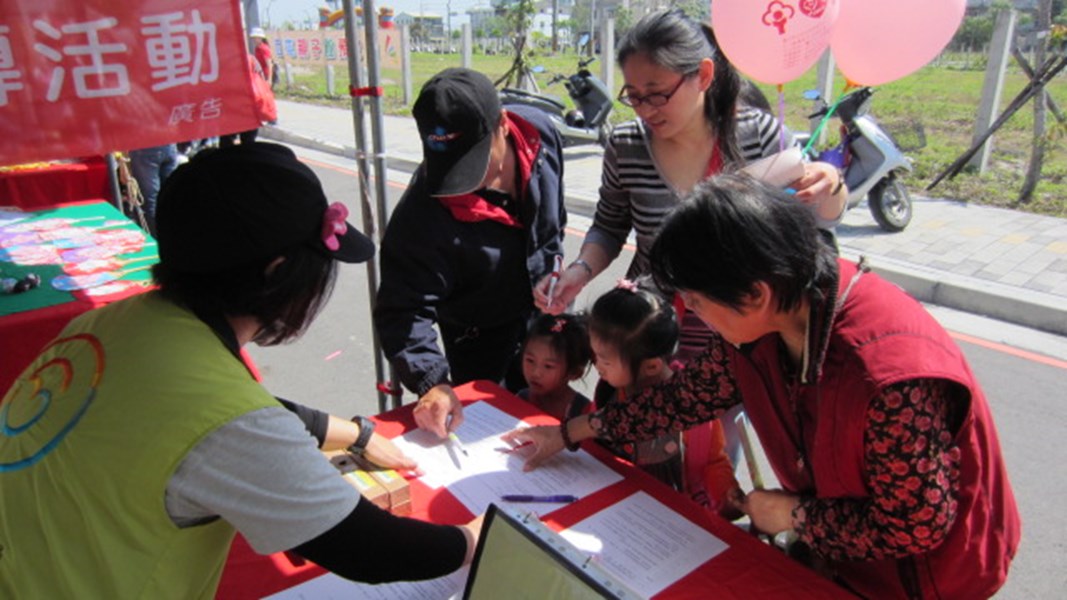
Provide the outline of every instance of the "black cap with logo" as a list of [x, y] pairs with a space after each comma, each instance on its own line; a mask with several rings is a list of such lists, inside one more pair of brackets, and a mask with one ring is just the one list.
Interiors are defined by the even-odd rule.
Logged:
[[487, 171], [494, 130], [499, 126], [502, 114], [498, 91], [484, 74], [469, 69], [449, 68], [435, 75], [424, 85], [414, 105], [413, 110], [422, 143], [427, 187], [433, 196], [447, 196], [468, 193], [477, 189]]

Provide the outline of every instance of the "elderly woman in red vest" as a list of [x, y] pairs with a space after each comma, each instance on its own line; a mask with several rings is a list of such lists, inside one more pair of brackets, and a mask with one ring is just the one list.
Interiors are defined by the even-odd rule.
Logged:
[[646, 406], [643, 412], [616, 406], [571, 419], [561, 426], [517, 430], [504, 437], [512, 441], [534, 441], [538, 448], [526, 465], [532, 469], [564, 447], [577, 448], [577, 441], [594, 436], [615, 440], [642, 440], [692, 427], [741, 402], [758, 433], [783, 490], [755, 490], [737, 501], [759, 530], [771, 533], [792, 530], [825, 564], [829, 575], [848, 589], [868, 598], [977, 598], [991, 596], [1003, 583], [1020, 537], [1020, 521], [987, 402], [962, 353], [938, 323], [913, 299], [862, 266], [838, 258], [816, 229], [809, 211], [789, 196], [742, 176], [719, 176], [697, 190], [665, 223], [650, 253], [653, 272], [662, 286], [679, 291], [689, 308], [717, 331], [705, 351], [670, 381], [650, 389], [626, 406]]

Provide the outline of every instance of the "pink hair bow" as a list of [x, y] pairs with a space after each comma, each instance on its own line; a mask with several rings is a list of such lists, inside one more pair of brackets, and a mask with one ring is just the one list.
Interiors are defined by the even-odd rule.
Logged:
[[624, 289], [634, 293], [638, 292], [638, 287], [637, 282], [623, 278], [617, 281], [616, 288]]
[[337, 251], [340, 246], [338, 236], [343, 235], [347, 230], [346, 220], [349, 213], [347, 208], [341, 202], [336, 202], [328, 206], [323, 216], [322, 233], [322, 240], [325, 246], [331, 251]]

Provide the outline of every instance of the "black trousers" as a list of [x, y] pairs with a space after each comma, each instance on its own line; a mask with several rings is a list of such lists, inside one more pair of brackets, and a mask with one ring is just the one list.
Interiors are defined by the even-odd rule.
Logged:
[[451, 379], [454, 385], [481, 379], [493, 381], [514, 392], [526, 387], [519, 355], [527, 327], [527, 319], [523, 318], [503, 325], [488, 327], [451, 328], [445, 325], [441, 327], [445, 353], [450, 369]]

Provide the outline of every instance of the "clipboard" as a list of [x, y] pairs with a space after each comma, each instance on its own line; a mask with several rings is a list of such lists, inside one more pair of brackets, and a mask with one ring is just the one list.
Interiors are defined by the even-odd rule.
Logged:
[[486, 514], [462, 598], [466, 600], [496, 600], [502, 597], [538, 599], [547, 598], [563, 598], [579, 600], [608, 598], [622, 600], [632, 600], [640, 597], [588, 556], [582, 553], [556, 532], [544, 525], [535, 514], [511, 513], [491, 503]]

